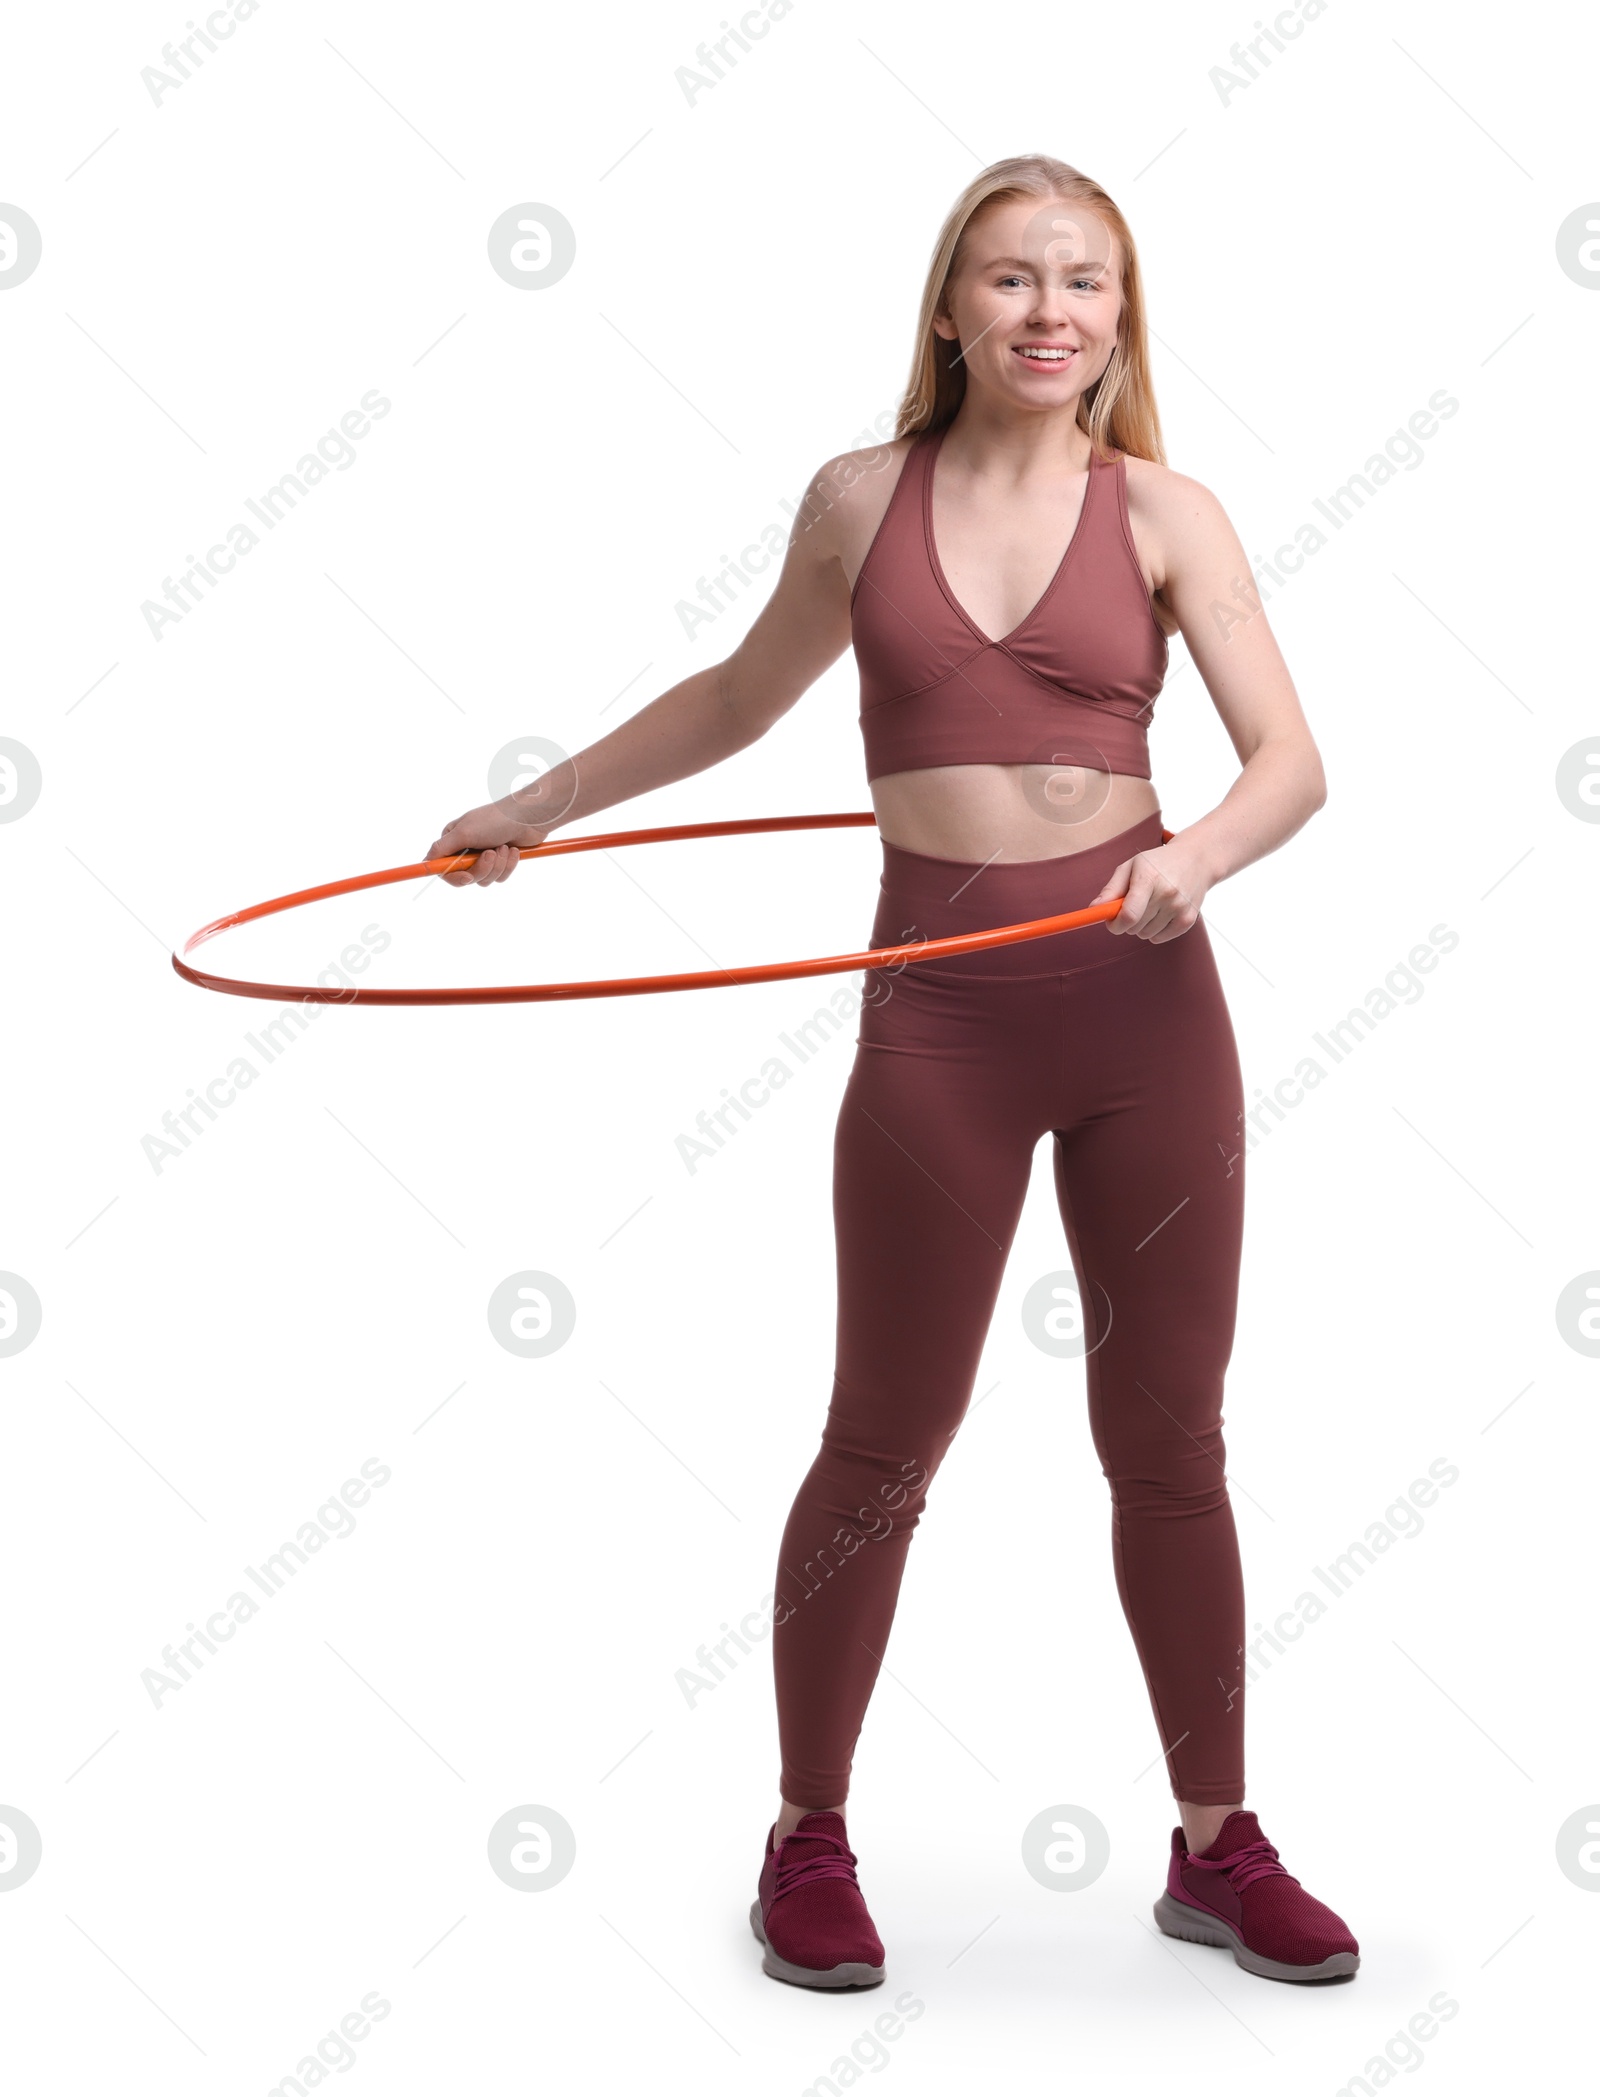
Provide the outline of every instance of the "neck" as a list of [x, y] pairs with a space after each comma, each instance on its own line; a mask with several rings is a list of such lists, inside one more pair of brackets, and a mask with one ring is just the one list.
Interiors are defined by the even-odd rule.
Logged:
[[1036, 478], [1053, 480], [1089, 470], [1093, 450], [1087, 433], [1076, 424], [1077, 401], [1045, 414], [1020, 414], [1012, 408], [989, 403], [969, 392], [941, 439], [941, 457], [963, 469], [1017, 481]]

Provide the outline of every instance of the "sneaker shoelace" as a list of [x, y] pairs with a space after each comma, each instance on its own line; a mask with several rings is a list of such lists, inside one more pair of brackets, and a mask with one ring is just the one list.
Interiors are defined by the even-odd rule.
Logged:
[[769, 1907], [799, 1886], [827, 1879], [841, 1879], [855, 1885], [857, 1856], [842, 1839], [828, 1833], [807, 1831], [798, 1839], [807, 1842], [828, 1844], [830, 1849], [802, 1856], [785, 1855], [791, 1839], [786, 1836], [777, 1849], [774, 1888]]
[[1293, 1879], [1281, 1864], [1276, 1848], [1265, 1837], [1258, 1837], [1242, 1845], [1225, 1857], [1216, 1860], [1186, 1851], [1186, 1861], [1193, 1866], [1225, 1873], [1235, 1892], [1240, 1894], [1253, 1883], [1265, 1878], [1279, 1876]]

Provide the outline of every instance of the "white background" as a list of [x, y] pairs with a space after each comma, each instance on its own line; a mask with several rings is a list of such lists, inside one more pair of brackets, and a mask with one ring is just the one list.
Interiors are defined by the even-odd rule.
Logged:
[[[15, 19], [0, 89], [0, 196], [40, 225], [44, 259], [0, 304], [6, 401], [7, 734], [43, 769], [38, 804], [0, 832], [11, 1012], [2, 1267], [38, 1292], [40, 1333], [0, 1363], [6, 1717], [0, 1803], [41, 1829], [43, 1863], [0, 1902], [11, 2076], [27, 2090], [267, 2091], [374, 1989], [391, 2007], [335, 2073], [368, 2088], [807, 2090], [909, 1989], [923, 2012], [855, 2071], [931, 2092], [997, 2084], [1315, 2093], [1343, 2088], [1442, 1989], [1459, 2010], [1389, 2074], [1472, 2091], [1549, 2069], [1592, 1981], [1600, 1900], [1557, 1868], [1557, 1829], [1598, 1799], [1591, 1596], [1597, 1365], [1557, 1329], [1560, 1292], [1594, 1267], [1594, 827], [1561, 804], [1556, 766], [1597, 724], [1591, 648], [1595, 294], [1557, 267], [1557, 227], [1592, 197], [1593, 37], [1570, 10], [1501, 18], [1334, 3], [1226, 102], [1212, 76], [1255, 17], [1214, 4], [1059, 12], [799, 4], [692, 105], [674, 75], [720, 27], [716, 7], [406, 9], [269, 0], [158, 107], [140, 78], [186, 18], [139, 1]], [[1043, 1146], [969, 1418], [931, 1496], [857, 1760], [850, 1831], [890, 1965], [883, 1990], [834, 1998], [767, 1980], [747, 1921], [779, 1764], [766, 1643], [691, 1708], [675, 1676], [771, 1591], [781, 1524], [820, 1434], [833, 1359], [830, 1145], [853, 1026], [692, 1175], [675, 1143], [834, 988], [799, 983], [541, 1008], [329, 1009], [158, 1173], [143, 1146], [275, 1011], [180, 982], [167, 955], [210, 917], [291, 888], [416, 859], [519, 737], [580, 748], [739, 639], [768, 585], [687, 640], [675, 608], [900, 396], [926, 257], [949, 201], [989, 160], [1052, 151], [1106, 183], [1139, 240], [1170, 463], [1216, 490], [1253, 556], [1279, 545], [1443, 387], [1460, 409], [1267, 606], [1328, 766], [1328, 805], [1286, 848], [1216, 890], [1206, 905], [1253, 1099], [1441, 923], [1460, 939], [1424, 984], [1251, 1151], [1243, 1296], [1225, 1420], [1252, 1620], [1272, 1621], [1440, 1457], [1460, 1479], [1250, 1690], [1249, 1799], [1292, 1870], [1355, 1928], [1364, 1962], [1352, 1985], [1294, 1989], [1153, 1932], [1174, 1809], [1109, 1564], [1109, 1502], [1086, 1428], [1081, 1367], [1037, 1350], [1019, 1319], [1028, 1286], [1067, 1263]], [[522, 980], [838, 952], [866, 942], [877, 846], [865, 830], [569, 859], [485, 893], [414, 884], [294, 914], [200, 957], [312, 975], [365, 923], [392, 936], [367, 981]], [[583, 828], [866, 807], [849, 656], [753, 750]], [[140, 609], [374, 387], [392, 411], [201, 605], [153, 640]], [[372, 1457], [392, 1471], [356, 1522], [158, 1709], [140, 1678]], [[1215, 805], [1237, 764], [1179, 641], [1151, 742], [1168, 825]], [[560, 284], [521, 292], [488, 267], [489, 224], [530, 200], [571, 220], [578, 256]], [[496, 1344], [489, 1294], [522, 1269], [558, 1275], [578, 1305], [574, 1336], [538, 1361]], [[1095, 1884], [1050, 1891], [1022, 1869], [1021, 1830], [1052, 1804], [1092, 1811], [1112, 1840]], [[571, 1824], [577, 1862], [560, 1884], [519, 1893], [488, 1869], [489, 1827], [529, 1803]]]

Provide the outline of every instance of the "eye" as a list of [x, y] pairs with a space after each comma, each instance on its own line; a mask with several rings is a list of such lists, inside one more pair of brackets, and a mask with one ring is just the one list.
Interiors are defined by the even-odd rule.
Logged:
[[[1071, 288], [1084, 288], [1091, 291], [1100, 289], [1100, 279], [1082, 276], [1070, 281]], [[1028, 280], [1018, 273], [1009, 273], [997, 281], [999, 287], [1003, 288], [1009, 286], [1025, 284]]]

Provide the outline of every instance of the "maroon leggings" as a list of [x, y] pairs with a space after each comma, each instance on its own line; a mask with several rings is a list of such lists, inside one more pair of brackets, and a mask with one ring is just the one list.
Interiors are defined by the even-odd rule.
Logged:
[[[1231, 1021], [1203, 920], [1159, 945], [1099, 925], [868, 978], [856, 1053], [837, 1124], [833, 1165], [838, 1294], [835, 1380], [819, 1452], [794, 1499], [779, 1557], [773, 1648], [785, 1800], [814, 1809], [846, 1800], [855, 1745], [888, 1639], [907, 1553], [931, 1482], [965, 1414], [1040, 1137], [1052, 1133], [1057, 1196], [1081, 1299], [1090, 1426], [1112, 1502], [1112, 1551], [1119, 1596], [1143, 1668], [1175, 1799], [1211, 1804], [1242, 1800], [1244, 1594], [1221, 1435], [1224, 1374], [1233, 1343], [1243, 1214], [1242, 1083]], [[1122, 860], [1162, 843], [1159, 813], [1097, 846], [1051, 860], [977, 866], [908, 852], [887, 843], [873, 946], [1021, 922], [1087, 904]]]

